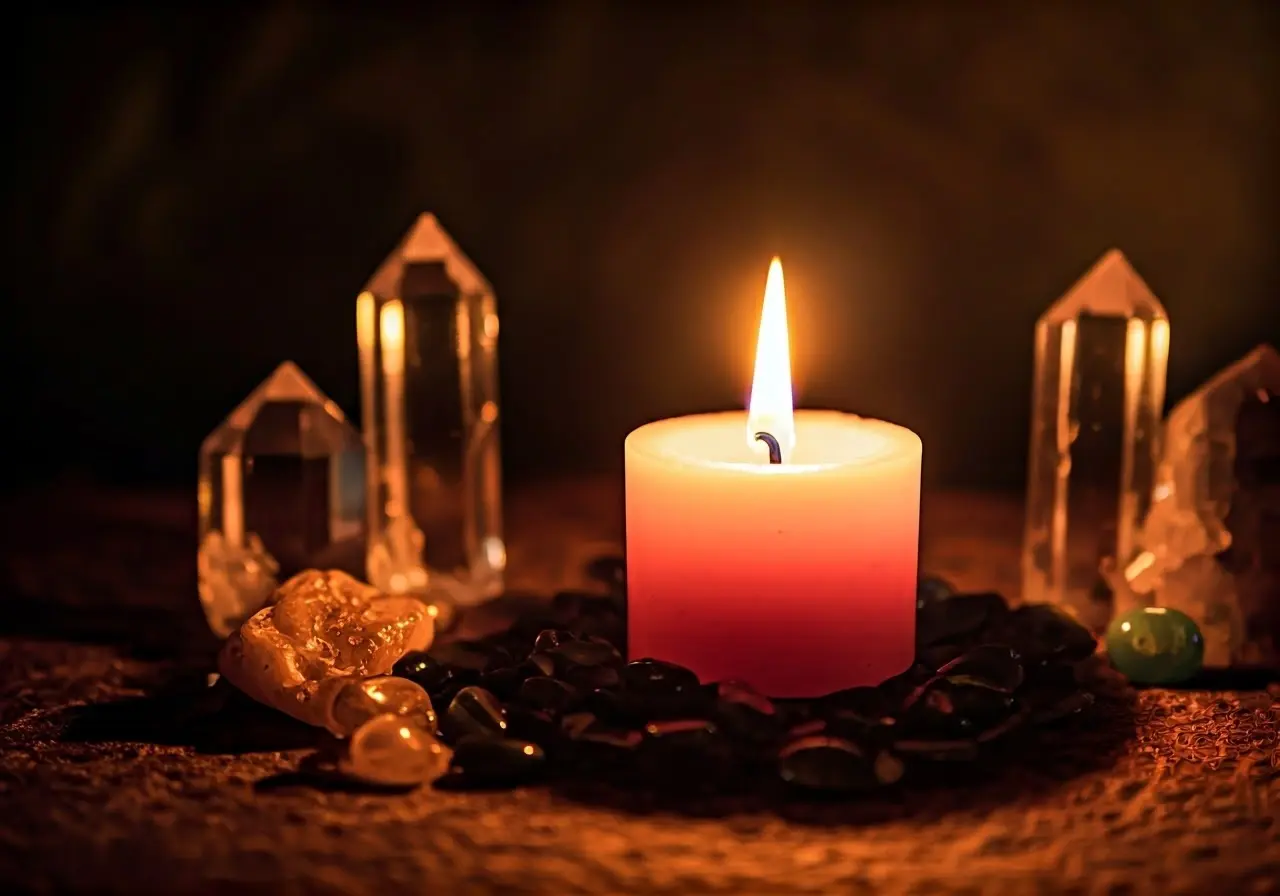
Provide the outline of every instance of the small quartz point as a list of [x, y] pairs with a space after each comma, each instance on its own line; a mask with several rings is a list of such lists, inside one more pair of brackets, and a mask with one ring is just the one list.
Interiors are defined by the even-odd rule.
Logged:
[[291, 362], [284, 362], [204, 441], [199, 456], [197, 561], [200, 597], [211, 629], [223, 638], [264, 605], [279, 581], [311, 566], [333, 566], [362, 574], [364, 514], [364, 456], [362, 440], [337, 407]]
[[1152, 506], [1139, 535], [1136, 556], [1114, 576], [1117, 593], [1126, 592], [1135, 605], [1165, 607], [1185, 613], [1202, 629], [1207, 667], [1280, 663], [1280, 353], [1264, 344], [1219, 373], [1176, 406], [1165, 421], [1164, 452], [1159, 465]]
[[[406, 652], [426, 650], [433, 638], [433, 624], [427, 606], [413, 597], [386, 595], [340, 571], [307, 570], [284, 582], [265, 606], [226, 640], [219, 658], [219, 671], [228, 681], [253, 698], [311, 725], [330, 726], [330, 708], [339, 689], [356, 679], [386, 674]], [[397, 709], [403, 701], [402, 693], [391, 700]]]
[[1035, 367], [1025, 539], [1022, 556], [1022, 600], [1060, 604], [1093, 629], [1104, 627], [1113, 609], [1103, 570], [1128, 564], [1134, 556], [1136, 535], [1147, 513], [1159, 452], [1160, 419], [1164, 398], [1170, 328], [1164, 308], [1119, 251], [1111, 250], [1039, 319], [1036, 328]]
[[410, 718], [393, 714], [383, 714], [368, 720], [355, 731], [349, 743], [348, 754], [339, 767], [348, 776], [376, 785], [394, 787], [409, 787], [428, 782], [440, 776], [448, 769], [451, 753], [433, 734]]
[[388, 714], [411, 718], [418, 726], [432, 732], [436, 730], [437, 717], [428, 694], [420, 685], [407, 679], [391, 676], [381, 676], [362, 680], [350, 680], [338, 689], [329, 708], [327, 727], [337, 737], [348, 737], [362, 725], [377, 716]]
[[431, 602], [472, 604], [501, 592], [507, 559], [502, 526], [499, 396], [497, 370], [499, 322], [493, 287], [432, 215], [423, 213], [370, 278], [356, 300], [364, 436], [370, 450], [367, 492], [371, 511], [367, 558], [368, 579], [387, 592], [427, 594]]

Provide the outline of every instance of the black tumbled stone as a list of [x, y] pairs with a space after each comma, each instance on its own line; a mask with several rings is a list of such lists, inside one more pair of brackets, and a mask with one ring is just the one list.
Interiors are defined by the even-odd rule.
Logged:
[[567, 683], [551, 677], [538, 676], [526, 679], [521, 685], [515, 699], [524, 706], [557, 715], [564, 713], [580, 702], [583, 697], [579, 691]]
[[872, 765], [858, 745], [848, 739], [818, 735], [800, 738], [787, 744], [778, 754], [778, 772], [784, 782], [809, 791], [831, 793], [844, 793], [864, 790], [876, 786], [877, 780]]
[[537, 744], [530, 741], [469, 736], [461, 739], [455, 747], [450, 766], [449, 780], [441, 779], [445, 787], [503, 787], [516, 786], [533, 780], [543, 772], [546, 762], [546, 752]]
[[1018, 689], [1024, 681], [1025, 673], [1020, 655], [1014, 648], [1002, 645], [987, 644], [974, 648], [940, 667], [936, 673], [956, 684], [965, 683], [1010, 693]]
[[463, 688], [454, 696], [442, 721], [442, 729], [450, 739], [456, 740], [473, 735], [500, 737], [507, 732], [506, 713], [498, 699], [491, 693], [476, 685]]

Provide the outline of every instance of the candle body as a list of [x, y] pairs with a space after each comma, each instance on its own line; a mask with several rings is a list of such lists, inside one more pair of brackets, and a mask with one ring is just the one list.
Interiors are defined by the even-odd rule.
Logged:
[[687, 666], [705, 681], [742, 679], [774, 697], [812, 697], [851, 686], [872, 685], [907, 668], [913, 660], [918, 555], [921, 442], [913, 432], [890, 424], [824, 410], [796, 413], [796, 451], [780, 465], [762, 464], [748, 437], [745, 413], [710, 414], [660, 421], [633, 431], [625, 445], [629, 658], [653, 657]]

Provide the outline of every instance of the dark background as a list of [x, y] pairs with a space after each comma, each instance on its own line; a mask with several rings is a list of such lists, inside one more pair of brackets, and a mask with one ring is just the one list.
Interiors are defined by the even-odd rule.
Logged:
[[904, 422], [924, 437], [928, 483], [1018, 488], [1024, 477], [1034, 319], [1108, 247], [1120, 246], [1166, 304], [1172, 321], [1171, 401], [1261, 341], [1280, 342], [1280, 251], [1277, 246], [1280, 145], [1280, 19], [1270, 2], [1033, 3], [913, 2], [599, 2], [417, 4], [357, 11], [279, 4], [214, 13], [145, 6], [27, 13], [10, 24], [6, 198], [5, 441], [25, 459], [3, 468], [10, 488], [56, 475], [190, 484], [199, 441], [282, 359], [292, 358], [357, 419], [354, 296], [419, 211], [432, 209], [496, 286], [502, 317], [504, 450], [509, 482], [571, 470], [619, 469], [625, 432], [650, 418], [743, 406], [768, 258], [780, 253], [787, 270], [798, 399]]

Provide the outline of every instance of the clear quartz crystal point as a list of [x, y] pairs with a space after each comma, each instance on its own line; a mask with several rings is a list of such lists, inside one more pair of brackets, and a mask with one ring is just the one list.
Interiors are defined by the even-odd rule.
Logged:
[[1164, 308], [1120, 252], [1112, 249], [1037, 322], [1026, 529], [1022, 557], [1022, 599], [1056, 603], [1074, 613], [1086, 624], [1101, 629], [1113, 609], [1105, 571], [1130, 563], [1136, 550], [1135, 537], [1149, 507], [1160, 443], [1160, 418], [1164, 399], [1170, 326]]
[[211, 630], [224, 638], [264, 605], [277, 583], [303, 569], [316, 566], [360, 570], [364, 524], [364, 448], [359, 436], [338, 408], [291, 362], [285, 362], [241, 403], [201, 445], [198, 472], [198, 590]]
[[507, 560], [502, 530], [497, 353], [498, 319], [492, 287], [430, 214], [423, 214], [358, 295], [356, 306], [364, 432], [370, 458], [367, 487], [369, 534], [367, 569], [370, 582], [386, 592], [429, 594], [431, 603], [473, 603], [500, 592]]
[[1201, 627], [1205, 641], [1205, 666], [1221, 666], [1280, 663], [1280, 353], [1264, 344], [1211, 378], [1174, 408], [1165, 422], [1163, 455], [1158, 468], [1152, 505], [1140, 532], [1135, 557], [1115, 576], [1117, 594], [1124, 592], [1133, 604], [1174, 608], [1188, 615]]

